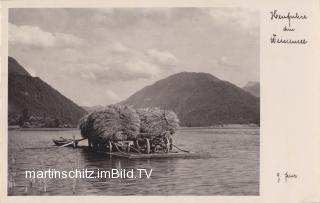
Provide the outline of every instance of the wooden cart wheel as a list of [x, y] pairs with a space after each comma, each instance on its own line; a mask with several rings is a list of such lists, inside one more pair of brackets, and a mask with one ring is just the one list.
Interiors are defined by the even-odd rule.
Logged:
[[166, 141], [165, 146], [165, 150], [164, 150], [167, 154], [170, 150], [170, 145], [169, 138], [167, 137], [165, 137], [165, 143]]
[[137, 141], [136, 139], [134, 147], [135, 146], [140, 152], [140, 147], [138, 139]]
[[111, 154], [112, 150], [112, 145], [111, 141], [108, 141], [109, 147], [109, 151]]
[[169, 142], [169, 150], [171, 151], [173, 148], [173, 139], [170, 135]]
[[146, 153], [149, 154], [150, 154], [150, 142], [148, 138], [145, 139], [146, 143], [145, 145], [146, 147]]

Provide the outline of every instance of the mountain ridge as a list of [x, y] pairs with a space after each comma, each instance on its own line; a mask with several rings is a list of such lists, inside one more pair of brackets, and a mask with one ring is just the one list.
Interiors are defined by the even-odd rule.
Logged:
[[11, 67], [7, 69], [9, 74], [13, 74], [29, 76], [31, 77], [31, 76], [28, 71], [25, 70], [23, 66], [20, 65], [17, 61], [17, 60], [12, 57], [9, 56], [8, 59], [8, 67]]
[[229, 82], [221, 80], [214, 76], [208, 73], [181, 72], [160, 80], [151, 85], [144, 87], [119, 104], [130, 105], [136, 108], [154, 107], [158, 107], [175, 111], [178, 115], [182, 126], [207, 126], [225, 124], [245, 124], [254, 123], [259, 124], [260, 116], [260, 100], [256, 97]]
[[8, 79], [8, 111], [9, 125], [19, 125], [23, 126], [25, 122], [32, 127], [57, 127], [62, 126], [75, 127], [77, 124], [79, 119], [86, 113], [85, 110], [63, 95], [58, 91], [42, 80], [38, 77], [32, 77], [14, 58], [10, 57], [8, 59], [8, 70], [9, 74]]

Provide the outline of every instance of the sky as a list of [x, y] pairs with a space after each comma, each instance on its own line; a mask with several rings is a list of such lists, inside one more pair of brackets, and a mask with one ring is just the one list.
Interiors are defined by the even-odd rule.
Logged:
[[259, 12], [254, 10], [239, 8], [89, 8], [71, 8], [67, 9], [59, 8], [10, 8], [9, 13], [9, 55], [15, 58], [33, 76], [39, 77], [67, 97], [82, 106], [106, 105], [122, 101], [142, 88], [170, 75], [184, 71], [193, 72], [206, 72], [241, 87], [250, 81], [259, 81]]

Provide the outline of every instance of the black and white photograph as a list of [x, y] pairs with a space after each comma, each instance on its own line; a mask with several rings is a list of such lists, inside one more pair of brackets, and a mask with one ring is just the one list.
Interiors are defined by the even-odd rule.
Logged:
[[139, 7], [67, 8], [8, 8], [8, 58], [1, 58], [8, 61], [8, 120], [7, 196], [14, 196], [260, 196], [260, 13], [258, 9], [242, 7]]

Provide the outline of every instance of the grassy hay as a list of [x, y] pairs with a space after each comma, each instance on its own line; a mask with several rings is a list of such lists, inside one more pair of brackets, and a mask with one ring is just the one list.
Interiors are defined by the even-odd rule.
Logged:
[[120, 105], [110, 105], [99, 111], [94, 111], [88, 114], [81, 119], [79, 125], [80, 130], [83, 137], [88, 138], [99, 141], [116, 140], [120, 140], [135, 139], [139, 132], [140, 126], [140, 122], [139, 117], [135, 110], [129, 107]]
[[157, 135], [163, 134], [164, 132], [168, 131], [172, 134], [173, 134], [178, 130], [179, 126], [179, 120], [176, 114], [172, 111], [166, 110], [162, 110], [158, 108], [145, 108], [141, 109], [137, 109], [137, 112], [140, 118], [141, 124], [140, 131], [141, 133], [145, 133]]

